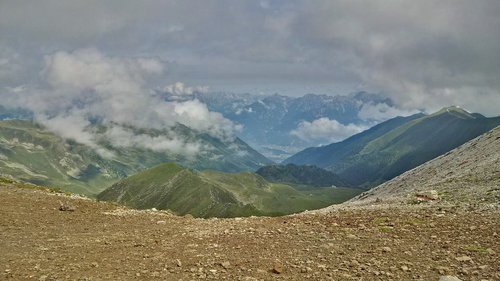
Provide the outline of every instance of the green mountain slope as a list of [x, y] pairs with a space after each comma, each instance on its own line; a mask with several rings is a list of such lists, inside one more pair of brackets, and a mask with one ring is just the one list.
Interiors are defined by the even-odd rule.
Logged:
[[[70, 141], [65, 140], [43, 128], [42, 126], [28, 121], [10, 120], [0, 122], [0, 174], [10, 176], [17, 179], [41, 185], [55, 186], [68, 191], [90, 195], [98, 193], [111, 184], [127, 176], [162, 163], [175, 161], [192, 168], [199, 169], [213, 169], [231, 172], [254, 170], [271, 162], [238, 138], [231, 142], [217, 139], [205, 134], [199, 134], [181, 124], [172, 129], [189, 140], [198, 142], [208, 149], [193, 159], [187, 158], [181, 155], [160, 151], [129, 147], [114, 147], [108, 143], [101, 143], [114, 155], [107, 158], [102, 156], [90, 147]], [[152, 130], [137, 130], [141, 133], [154, 136], [161, 135], [164, 131]]]
[[487, 118], [479, 114], [472, 114], [456, 107], [449, 107], [431, 115], [425, 116], [418, 115], [404, 118], [399, 117], [380, 124], [369, 130], [341, 142], [322, 147], [305, 150], [287, 159], [286, 163], [307, 164], [313, 164], [333, 171], [353, 184], [360, 186], [371, 187], [391, 179], [400, 174], [449, 151], [493, 128], [500, 125], [500, 117]]
[[140, 209], [154, 208], [171, 210], [178, 214], [191, 214], [197, 217], [228, 217], [258, 215], [282, 215], [302, 211], [308, 209], [315, 209], [342, 202], [360, 193], [360, 190], [345, 188], [331, 188], [306, 191], [299, 191], [288, 185], [270, 183], [258, 175], [246, 172], [233, 174], [211, 171], [198, 172], [184, 168], [172, 163], [167, 163], [136, 174], [116, 183], [98, 195], [99, 200], [114, 201], [127, 206]]
[[284, 183], [304, 185], [318, 187], [322, 187], [337, 186], [348, 187], [351, 185], [334, 173], [313, 165], [302, 165], [288, 164], [286, 165], [271, 165], [263, 167], [257, 170], [256, 173], [271, 182], [275, 182]]

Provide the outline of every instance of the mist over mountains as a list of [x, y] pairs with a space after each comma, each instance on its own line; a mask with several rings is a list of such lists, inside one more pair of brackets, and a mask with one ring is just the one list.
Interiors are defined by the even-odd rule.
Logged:
[[209, 110], [221, 113], [226, 118], [242, 126], [239, 136], [269, 158], [279, 162], [304, 148], [339, 141], [364, 130], [377, 123], [399, 115], [409, 115], [418, 111], [401, 110], [388, 98], [382, 95], [363, 92], [333, 96], [314, 94], [309, 94], [299, 97], [292, 97], [278, 94], [270, 95], [257, 95], [210, 92], [198, 91], [180, 84], [176, 84], [160, 91], [165, 100], [172, 101], [187, 101], [195, 99], [206, 104]]

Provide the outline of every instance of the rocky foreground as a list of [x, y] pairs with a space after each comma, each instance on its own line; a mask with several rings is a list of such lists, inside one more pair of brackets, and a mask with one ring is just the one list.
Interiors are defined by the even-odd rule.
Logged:
[[301, 215], [273, 218], [201, 219], [175, 216], [166, 212], [129, 210], [109, 203], [5, 185], [0, 187], [0, 277], [9, 280], [194, 280], [202, 279], [229, 280], [441, 280], [500, 280], [500, 218], [498, 211], [479, 211], [437, 207], [417, 208], [350, 210], [338, 210], [333, 213]]

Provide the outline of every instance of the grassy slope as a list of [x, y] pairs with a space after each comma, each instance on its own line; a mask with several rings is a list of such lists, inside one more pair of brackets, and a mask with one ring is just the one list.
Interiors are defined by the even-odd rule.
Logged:
[[[99, 190], [95, 186], [100, 186], [108, 185], [118, 179], [117, 175], [110, 175], [91, 173], [101, 161], [100, 157], [90, 149], [84, 146], [76, 144], [67, 144], [58, 137], [27, 121], [1, 121], [0, 126], [0, 168], [1, 174], [10, 175], [20, 180], [31, 182], [36, 184], [59, 187], [70, 192], [90, 194]], [[77, 179], [73, 171], [83, 171], [84, 178]]]
[[445, 110], [432, 115], [420, 118], [412, 121], [391, 131], [384, 135], [369, 142], [358, 154], [347, 157], [340, 162], [327, 167], [336, 171], [343, 177], [347, 178], [356, 185], [364, 185], [372, 186], [391, 179], [400, 174], [424, 163], [457, 147], [483, 133], [490, 130], [500, 124], [500, 118], [475, 118], [463, 111]]
[[[120, 179], [137, 172], [165, 162], [177, 161], [189, 167], [200, 169], [215, 169], [233, 172], [247, 170], [253, 170], [271, 162], [240, 140], [236, 139], [232, 142], [224, 142], [204, 134], [197, 134], [185, 126], [179, 125], [173, 130], [191, 140], [196, 141], [213, 148], [201, 157], [194, 159], [187, 159], [179, 155], [136, 148], [116, 148], [107, 144], [107, 148], [116, 154], [114, 158], [108, 159], [102, 157], [89, 147], [72, 142], [64, 140], [38, 125], [29, 121], [11, 120], [9, 121], [0, 121], [0, 174], [9, 175], [21, 180], [48, 186], [56, 186], [68, 191], [90, 195], [97, 194], [105, 188]], [[147, 130], [140, 130], [140, 134], [160, 135], [163, 131]], [[244, 153], [240, 155], [233, 153], [235, 149]]]
[[350, 137], [343, 141], [320, 147], [316, 147], [308, 148], [290, 157], [283, 162], [285, 164], [292, 163], [300, 165], [307, 164], [317, 165], [320, 167], [326, 167], [340, 160], [349, 155], [355, 154], [362, 150], [365, 145], [372, 140], [379, 137], [392, 130], [408, 122], [424, 116], [423, 114], [416, 114], [408, 117], [397, 117], [377, 125], [365, 131]]
[[369, 187], [377, 185], [442, 154], [495, 127], [500, 124], [500, 117], [492, 118], [485, 118], [476, 114], [470, 114], [458, 108], [445, 108], [434, 114], [428, 116], [416, 115], [404, 118], [398, 117], [380, 124], [368, 130], [339, 143], [335, 143], [324, 147], [307, 149], [293, 156], [286, 161], [287, 163], [314, 164], [333, 171], [354, 185]]
[[292, 213], [309, 209], [319, 208], [344, 201], [358, 194], [359, 190], [344, 188], [335, 189], [329, 188], [304, 191], [299, 191], [288, 185], [270, 183], [254, 173], [245, 173], [231, 174], [212, 171], [197, 172], [182, 168], [174, 164], [164, 164], [137, 174], [117, 183], [97, 196], [100, 200], [116, 201], [131, 207], [143, 209], [148, 208], [169, 209], [180, 214], [188, 213], [198, 217], [227, 217], [257, 215], [279, 215]]

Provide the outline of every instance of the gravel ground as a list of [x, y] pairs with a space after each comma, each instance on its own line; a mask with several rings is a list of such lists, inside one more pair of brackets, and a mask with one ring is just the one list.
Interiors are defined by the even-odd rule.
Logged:
[[438, 207], [420, 208], [396, 208], [337, 210], [330, 213], [306, 214], [274, 218], [201, 219], [175, 216], [167, 212], [130, 210], [108, 203], [10, 186], [0, 186], [0, 278], [11, 280], [197, 280], [201, 279], [230, 280], [437, 280], [446, 275], [455, 276], [462, 280], [500, 280], [499, 254], [500, 250], [500, 212], [493, 210], [489, 212]]

